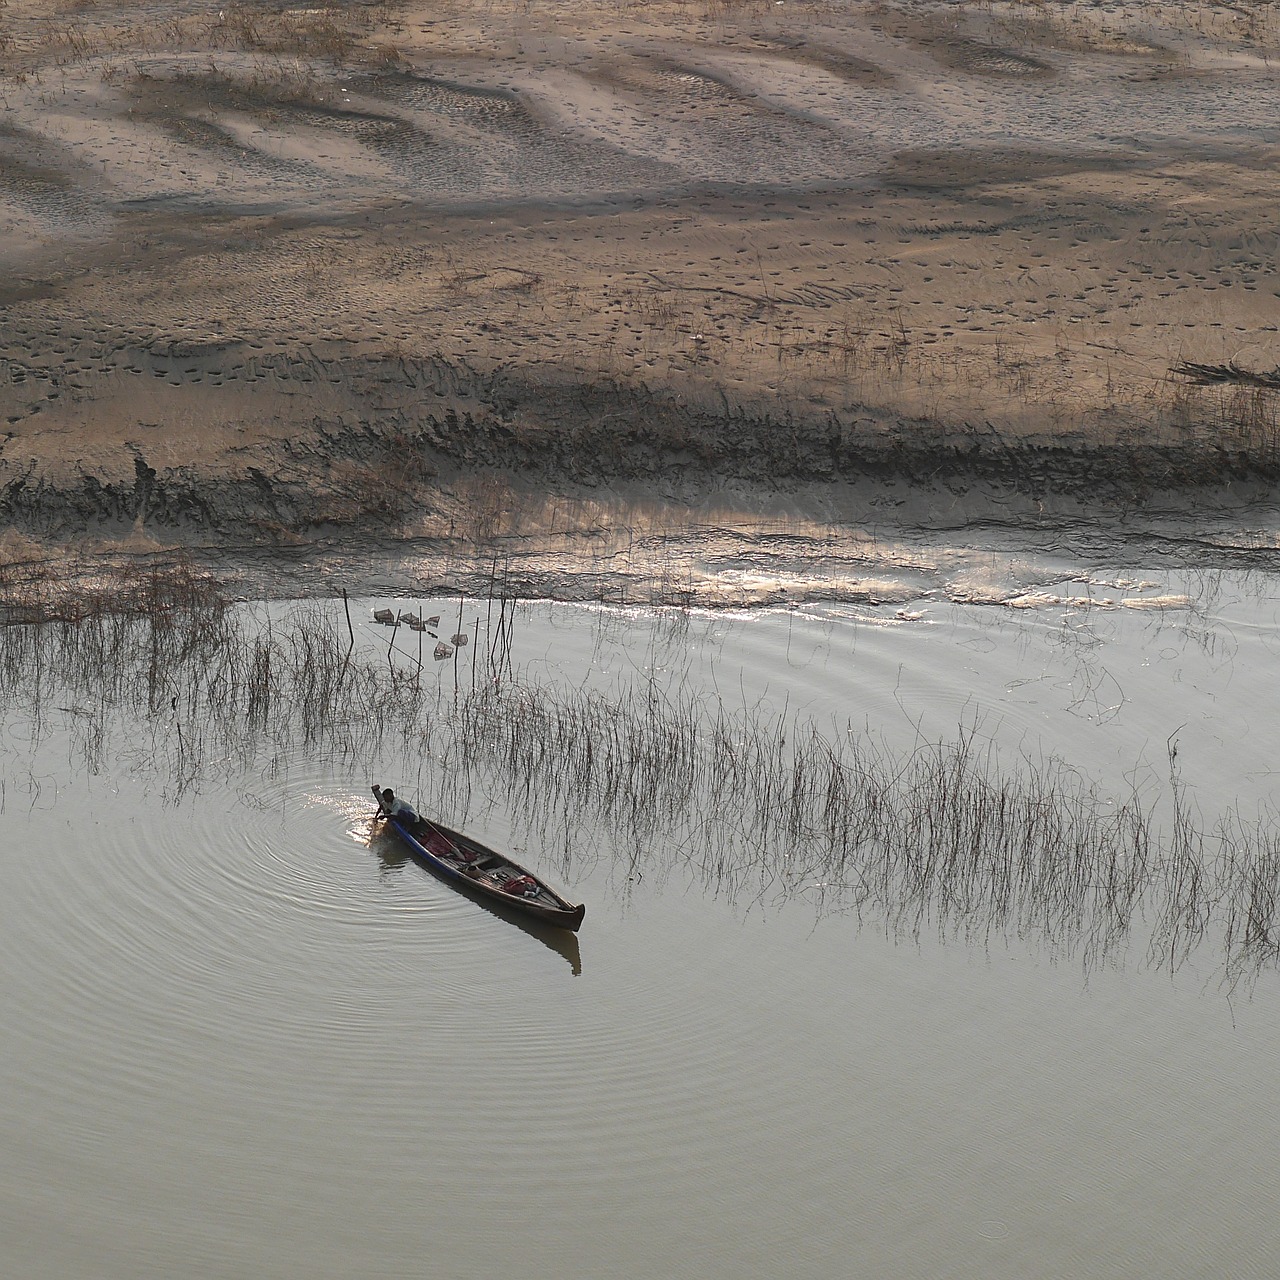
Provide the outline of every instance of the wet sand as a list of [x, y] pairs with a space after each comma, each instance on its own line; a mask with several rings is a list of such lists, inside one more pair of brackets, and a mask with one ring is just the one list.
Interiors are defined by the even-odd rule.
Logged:
[[933, 508], [937, 482], [1032, 513], [1058, 502], [1148, 503], [1158, 494], [1280, 475], [1276, 392], [1232, 384], [1200, 388], [1169, 374], [1180, 359], [1269, 370], [1280, 364], [1280, 280], [1273, 214], [1280, 22], [1266, 6], [869, 6], [741, 5], [365, 7], [285, 11], [195, 3], [67, 8], [36, 3], [6, 12], [0, 139], [0, 510], [29, 534], [277, 542], [351, 530], [475, 543], [548, 501], [566, 511], [619, 496], [747, 511], [852, 484], [828, 514], [901, 503], [883, 483], [907, 477]]

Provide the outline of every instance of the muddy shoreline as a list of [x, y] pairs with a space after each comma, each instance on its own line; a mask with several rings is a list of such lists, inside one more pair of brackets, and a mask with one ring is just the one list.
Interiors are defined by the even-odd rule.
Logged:
[[[103, 355], [96, 388], [35, 368], [19, 390], [90, 395], [113, 383], [176, 385], [197, 356], [213, 399], [241, 376], [289, 410], [288, 427], [233, 447], [217, 459], [166, 464], [163, 427], [139, 436], [100, 469], [15, 467], [0, 452], [3, 588], [52, 574], [90, 582], [150, 566], [191, 563], [241, 596], [288, 597], [378, 590], [407, 596], [451, 593], [655, 605], [750, 607], [830, 600], [905, 607], [922, 597], [1007, 605], [1061, 556], [1127, 571], [1134, 565], [1275, 568], [1280, 557], [1279, 455], [1273, 446], [1232, 448], [1197, 431], [1179, 440], [1134, 430], [1124, 442], [1006, 440], [988, 423], [945, 430], [936, 422], [902, 421], [868, 411], [849, 421], [832, 413], [782, 416], [692, 404], [668, 392], [503, 369], [486, 373], [446, 361], [243, 352], [243, 343], [196, 346], [171, 341]], [[966, 573], [985, 558], [1024, 566], [975, 591]], [[337, 414], [320, 390], [330, 379], [341, 384], [347, 407]]]
[[[833, 560], [865, 568], [865, 542], [998, 537], [1036, 549], [1063, 537], [1107, 550], [1131, 536], [1215, 556], [1269, 554], [1280, 471], [1280, 319], [1274, 196], [1280, 31], [1272, 6], [1020, 6], [649, 4], [620, 18], [614, 6], [391, 3], [305, 10], [173, 0], [165, 18], [107, 2], [68, 14], [52, 0], [5, 13], [0, 60], [0, 525], [19, 555], [138, 548], [259, 557], [407, 548], [445, 573], [498, 560], [527, 565], [527, 585], [652, 577], [651, 596], [733, 580], [738, 598], [768, 597], [752, 547], [790, 545], [784, 583]], [[1191, 366], [1241, 369], [1244, 381], [1205, 386], [1170, 371]]]
[[[61, 478], [0, 456], [0, 519], [22, 533], [63, 539], [135, 528], [180, 540], [243, 539], [247, 528], [264, 541], [289, 540], [358, 525], [367, 536], [407, 534], [439, 507], [442, 489], [487, 486], [492, 496], [519, 484], [566, 496], [597, 488], [604, 496], [621, 485], [646, 487], [657, 497], [697, 500], [740, 489], [786, 497], [814, 484], [905, 485], [953, 497], [986, 492], [993, 503], [1035, 507], [1067, 499], [1096, 509], [1098, 518], [1172, 500], [1189, 507], [1230, 505], [1241, 484], [1251, 491], [1280, 477], [1280, 446], [1268, 436], [1251, 440], [1246, 433], [1128, 431], [1117, 441], [1007, 439], [989, 422], [943, 423], [893, 418], [882, 411], [771, 414], [746, 408], [700, 406], [667, 392], [602, 380], [545, 379], [514, 367], [485, 373], [441, 359], [323, 360], [277, 355], [252, 358], [250, 378], [270, 381], [292, 399], [291, 418], [310, 425], [281, 439], [241, 448], [239, 466], [165, 465], [165, 439], [140, 434], [103, 475], [79, 465]], [[325, 420], [323, 400], [308, 405], [308, 384], [335, 366], [364, 409]], [[134, 355], [148, 367], [110, 365], [115, 380], [148, 373], [162, 379], [197, 352], [172, 342]], [[18, 378], [10, 367], [11, 387], [35, 385], [35, 395], [56, 399], [62, 379], [35, 369]]]

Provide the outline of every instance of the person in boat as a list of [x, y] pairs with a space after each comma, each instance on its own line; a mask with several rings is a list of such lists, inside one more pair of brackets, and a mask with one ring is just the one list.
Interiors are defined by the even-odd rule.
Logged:
[[381, 800], [384, 817], [393, 818], [407, 824], [415, 824], [418, 820], [416, 813], [411, 806], [404, 801], [396, 797], [392, 789], [386, 787], [381, 794]]

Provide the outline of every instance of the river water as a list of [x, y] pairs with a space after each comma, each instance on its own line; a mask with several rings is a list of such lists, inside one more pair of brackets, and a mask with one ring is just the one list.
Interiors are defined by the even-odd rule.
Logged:
[[[83, 708], [50, 696], [43, 726], [15, 711], [4, 726], [0, 823], [0, 1271], [22, 1277], [500, 1276], [1270, 1276], [1274, 1255], [1272, 1079], [1280, 1041], [1275, 969], [1232, 979], [1212, 935], [1169, 964], [1143, 947], [1142, 935], [1090, 962], [1046, 933], [909, 928], [777, 873], [723, 877], [690, 852], [685, 818], [639, 853], [593, 813], [558, 829], [529, 822], [518, 792], [478, 775], [443, 817], [518, 855], [588, 907], [578, 938], [517, 924], [458, 895], [411, 861], [371, 821], [370, 781], [438, 797], [448, 760], [345, 760], [297, 749], [242, 765], [229, 753], [177, 788], [147, 726], [121, 718], [105, 758], [84, 751]], [[1011, 577], [1007, 565], [916, 599], [731, 613], [528, 603], [516, 607], [506, 670], [531, 685], [563, 691], [645, 689], [711, 699], [754, 724], [776, 716], [873, 741], [891, 758], [964, 732], [1002, 766], [1038, 769], [1052, 756], [1106, 803], [1136, 794], [1160, 824], [1176, 787], [1206, 830], [1227, 810], [1266, 828], [1275, 791], [1280, 590], [1268, 574], [1085, 571], [1051, 563]], [[496, 622], [486, 602], [379, 598], [352, 603], [360, 651], [416, 671], [418, 635], [373, 624], [372, 609], [421, 610], [472, 640], [420, 675], [462, 693], [486, 676]], [[248, 605], [263, 626], [294, 606]]]

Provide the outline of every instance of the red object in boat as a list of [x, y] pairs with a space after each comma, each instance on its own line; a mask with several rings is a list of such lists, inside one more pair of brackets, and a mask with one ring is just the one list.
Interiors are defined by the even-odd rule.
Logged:
[[504, 891], [512, 895], [525, 896], [532, 896], [537, 894], [539, 890], [538, 883], [530, 875], [516, 877], [507, 881], [503, 886]]

